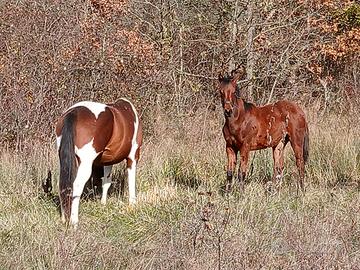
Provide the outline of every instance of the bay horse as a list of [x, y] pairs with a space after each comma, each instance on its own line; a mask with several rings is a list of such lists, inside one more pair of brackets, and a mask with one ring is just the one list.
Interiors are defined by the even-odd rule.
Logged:
[[304, 176], [305, 164], [308, 158], [309, 152], [309, 134], [308, 127], [304, 113], [298, 105], [290, 101], [282, 100], [275, 103], [259, 107], [245, 101], [239, 97], [239, 91], [237, 83], [245, 74], [245, 68], [240, 68], [232, 71], [230, 75], [223, 76], [219, 74], [219, 90], [225, 118], [225, 123], [223, 129], [223, 135], [226, 141], [227, 165], [227, 178], [225, 189], [227, 192], [231, 190], [233, 174], [236, 166], [238, 152], [240, 152], [240, 163], [238, 173], [238, 178], [241, 190], [244, 190], [244, 183], [246, 175], [250, 151], [268, 148], [272, 147], [274, 165], [273, 178], [273, 182], [281, 180], [283, 176], [284, 162], [284, 149], [289, 141], [294, 152], [299, 175], [297, 186], [297, 190], [301, 189], [304, 193]]
[[83, 101], [75, 104], [66, 110], [64, 114], [59, 118], [56, 124], [55, 131], [57, 139], [57, 145], [60, 162], [59, 193], [60, 200], [62, 221], [72, 225], [76, 228], [78, 223], [78, 215], [80, 199], [85, 185], [92, 175], [92, 171], [97, 174], [101, 173], [102, 177], [102, 190], [101, 203], [106, 204], [108, 190], [111, 184], [111, 175], [112, 165], [116, 164], [126, 159], [129, 187], [129, 203], [133, 205], [136, 201], [135, 180], [136, 168], [140, 154], [140, 148], [142, 144], [142, 126], [135, 108], [131, 102], [123, 98], [112, 104], [105, 104], [88, 101]]

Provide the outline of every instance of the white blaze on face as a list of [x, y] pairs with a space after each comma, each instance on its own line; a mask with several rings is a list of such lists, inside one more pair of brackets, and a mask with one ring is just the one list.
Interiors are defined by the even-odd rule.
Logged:
[[107, 106], [108, 105], [100, 103], [89, 101], [82, 101], [75, 104], [68, 109], [69, 110], [73, 108], [82, 106], [87, 108], [95, 115], [96, 119], [98, 118], [101, 112], [104, 112]]

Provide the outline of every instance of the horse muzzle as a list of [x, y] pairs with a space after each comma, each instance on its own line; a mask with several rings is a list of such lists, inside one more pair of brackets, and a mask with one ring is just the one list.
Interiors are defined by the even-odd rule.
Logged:
[[233, 111], [233, 108], [230, 102], [226, 101], [228, 102], [225, 102], [224, 107], [224, 114], [226, 117], [230, 117]]
[[224, 113], [225, 117], [230, 117], [232, 114], [232, 109], [224, 109]]

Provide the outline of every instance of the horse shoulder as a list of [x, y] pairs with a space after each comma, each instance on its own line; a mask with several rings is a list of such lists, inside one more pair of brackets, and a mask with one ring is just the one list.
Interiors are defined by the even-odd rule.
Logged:
[[234, 137], [231, 132], [230, 129], [226, 123], [225, 123], [223, 127], [223, 131], [222, 129], [223, 135], [227, 145], [234, 145]]
[[224, 124], [223, 129], [222, 128], [223, 135], [225, 139], [230, 136], [230, 131], [227, 124]]

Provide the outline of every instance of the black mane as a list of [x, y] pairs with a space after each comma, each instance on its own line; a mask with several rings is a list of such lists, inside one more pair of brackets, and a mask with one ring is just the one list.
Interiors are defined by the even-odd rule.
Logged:
[[253, 109], [252, 108], [256, 107], [255, 106], [253, 103], [245, 102], [247, 101], [243, 100], [244, 106], [245, 111], [249, 111]]
[[231, 82], [234, 78], [234, 77], [230, 75], [225, 75], [227, 76], [221, 77], [220, 81], [223, 83], [227, 84]]

